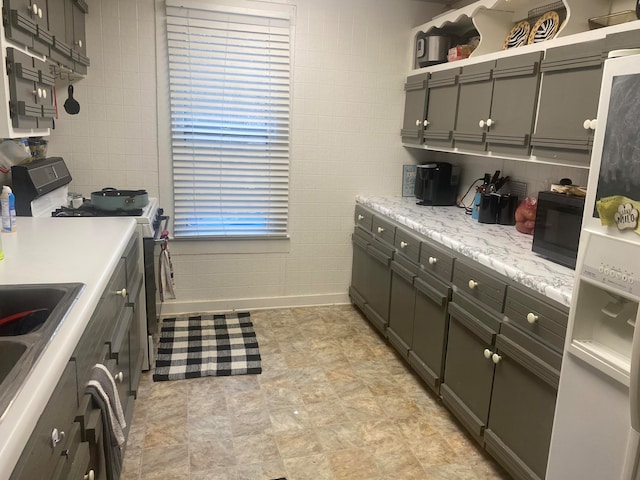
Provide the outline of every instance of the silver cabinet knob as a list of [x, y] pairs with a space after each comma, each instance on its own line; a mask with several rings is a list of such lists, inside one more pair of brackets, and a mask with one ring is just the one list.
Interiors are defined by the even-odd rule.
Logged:
[[469, 280], [468, 285], [468, 286], [470, 289], [474, 289], [478, 286], [478, 282], [477, 282], [473, 280]]
[[538, 316], [531, 312], [527, 314], [526, 318], [529, 324], [535, 324], [537, 321], [539, 317]]
[[496, 353], [494, 353], [491, 358], [494, 364], [498, 364], [501, 361], [502, 357]]
[[490, 349], [486, 348], [483, 353], [485, 358], [490, 360], [493, 354], [493, 353]]
[[437, 258], [435, 257], [429, 257], [428, 259], [428, 263], [431, 265], [435, 265], [437, 262]]
[[117, 289], [116, 294], [122, 296], [120, 297], [126, 298], [127, 294], [127, 292], [126, 288], [121, 289], [123, 290], [118, 290]]
[[118, 382], [118, 383], [122, 383], [124, 378], [123, 372], [121, 371], [114, 376], [114, 380]]

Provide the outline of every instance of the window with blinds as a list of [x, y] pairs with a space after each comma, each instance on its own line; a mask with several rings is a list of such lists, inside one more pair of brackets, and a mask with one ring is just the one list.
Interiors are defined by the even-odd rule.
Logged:
[[290, 22], [288, 15], [277, 12], [226, 8], [213, 3], [211, 8], [193, 8], [168, 0], [166, 6], [168, 67], [174, 203], [174, 234], [176, 238], [225, 237], [286, 237], [288, 227], [289, 138], [290, 98]]

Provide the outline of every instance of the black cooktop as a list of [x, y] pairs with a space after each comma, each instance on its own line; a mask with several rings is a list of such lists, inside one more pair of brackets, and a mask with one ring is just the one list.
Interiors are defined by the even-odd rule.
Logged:
[[79, 208], [63, 207], [57, 209], [51, 213], [51, 217], [103, 217], [126, 216], [141, 216], [143, 209], [130, 209], [126, 210], [122, 209], [112, 210], [105, 210], [97, 208], [90, 201], [86, 200]]

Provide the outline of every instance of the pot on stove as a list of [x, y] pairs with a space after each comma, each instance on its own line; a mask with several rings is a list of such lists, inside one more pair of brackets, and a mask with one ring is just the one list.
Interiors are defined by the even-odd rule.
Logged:
[[95, 208], [112, 211], [115, 210], [126, 210], [141, 209], [147, 205], [149, 201], [147, 190], [121, 190], [109, 187], [96, 192], [91, 192], [91, 202]]

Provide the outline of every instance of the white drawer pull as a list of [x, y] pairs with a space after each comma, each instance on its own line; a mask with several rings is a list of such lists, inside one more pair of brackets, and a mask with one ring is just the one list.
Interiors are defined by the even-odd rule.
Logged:
[[408, 246], [408, 243], [407, 243], [403, 241], [400, 242], [400, 247], [404, 249], [404, 248]]
[[65, 433], [64, 431], [60, 431], [56, 428], [54, 428], [51, 433], [51, 444], [52, 448], [55, 448], [59, 443], [63, 442], [65, 437]]
[[435, 265], [437, 262], [437, 258], [435, 257], [429, 257], [428, 259], [428, 263], [431, 265]]
[[420, 126], [421, 125], [421, 121], [419, 120], [420, 119], [416, 120], [416, 126]]
[[120, 297], [126, 298], [127, 294], [127, 292], [126, 288], [121, 289], [123, 290], [118, 290], [117, 289], [116, 294], [122, 296]]
[[423, 125], [425, 127], [426, 127], [431, 123], [427, 120], [424, 120]]
[[492, 356], [492, 360], [494, 364], [498, 364], [501, 361], [502, 357], [496, 353], [495, 352]]
[[358, 220], [359, 221], [364, 219], [364, 216], [359, 214], [357, 218]]
[[124, 378], [123, 372], [121, 371], [114, 376], [114, 380], [118, 382], [118, 383], [122, 383]]
[[378, 233], [382, 233], [384, 232], [384, 228], [382, 227], [377, 227], [377, 231]]
[[485, 349], [483, 353], [485, 358], [487, 359], [491, 359], [493, 352], [487, 348], [488, 349]]
[[539, 317], [533, 313], [532, 314], [531, 312], [527, 314], [527, 317], [526, 317], [529, 324], [535, 324], [537, 321]]
[[491, 119], [489, 119], [491, 118], [487, 119], [486, 123], [487, 127], [490, 127], [496, 123]]
[[83, 478], [85, 479], [83, 480], [94, 480], [95, 478], [95, 474], [94, 470], [90, 470]]
[[477, 282], [473, 280], [469, 280], [468, 285], [470, 289], [474, 289], [478, 286], [478, 282]]

